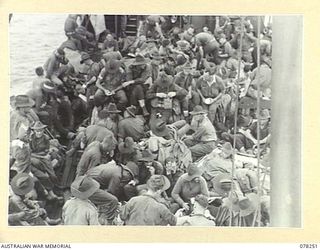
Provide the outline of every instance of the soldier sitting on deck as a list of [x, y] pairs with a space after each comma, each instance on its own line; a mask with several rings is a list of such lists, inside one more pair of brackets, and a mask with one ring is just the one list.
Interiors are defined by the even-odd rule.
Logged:
[[108, 61], [105, 66], [101, 71], [97, 80], [96, 85], [98, 89], [95, 94], [95, 96], [104, 97], [105, 101], [107, 101], [108, 97], [113, 96], [117, 104], [118, 109], [123, 110], [125, 107], [128, 101], [125, 91], [119, 88], [126, 86], [122, 84], [124, 84], [125, 80], [125, 73], [121, 66], [121, 62], [118, 60], [111, 59], [113, 60]]
[[129, 67], [127, 74], [127, 80], [129, 81], [133, 80], [135, 84], [132, 86], [128, 88], [128, 93], [130, 93], [129, 104], [140, 108], [143, 111], [138, 110], [137, 113], [141, 113], [145, 116], [148, 116], [149, 114], [146, 107], [145, 102], [144, 86], [147, 84], [148, 86], [148, 80], [150, 83], [151, 79], [151, 66], [149, 62], [140, 54], [138, 54], [135, 59], [135, 60]]
[[48, 59], [44, 66], [44, 68], [46, 72], [46, 77], [52, 81], [54, 83], [58, 85], [62, 85], [63, 83], [59, 78], [59, 77], [62, 73], [68, 69], [67, 65], [69, 60], [65, 57], [65, 53], [62, 49], [58, 48], [58, 49], [54, 51], [50, 57]]
[[[151, 100], [151, 113], [152, 117], [155, 117], [157, 113], [161, 114], [166, 123], [171, 123], [175, 121], [180, 119], [181, 114], [187, 114], [187, 109], [181, 112], [181, 103], [184, 102], [188, 92], [184, 89], [173, 83], [173, 77], [168, 75], [164, 72], [161, 72], [158, 78], [148, 91], [147, 94], [147, 98]], [[185, 104], [182, 106], [186, 108]]]

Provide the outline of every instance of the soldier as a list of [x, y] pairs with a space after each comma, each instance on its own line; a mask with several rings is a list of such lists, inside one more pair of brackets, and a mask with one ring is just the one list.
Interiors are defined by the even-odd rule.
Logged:
[[104, 101], [106, 102], [108, 97], [113, 96], [117, 104], [117, 106], [121, 111], [125, 108], [128, 101], [125, 91], [121, 88], [125, 87], [124, 83], [125, 79], [125, 71], [121, 67], [121, 61], [112, 59], [112, 60], [108, 61], [105, 66], [101, 71], [97, 80], [96, 85], [98, 89], [95, 94], [95, 97], [104, 97]]
[[45, 63], [44, 68], [46, 72], [46, 77], [52, 81], [54, 83], [58, 85], [62, 85], [63, 83], [61, 79], [59, 79], [59, 76], [68, 69], [67, 65], [69, 61], [68, 60], [65, 56], [65, 52], [61, 48], [57, 48], [59, 49], [55, 50]]
[[180, 120], [181, 114], [185, 116], [189, 115], [187, 109], [186, 109], [181, 112], [181, 103], [185, 101], [185, 97], [187, 96], [187, 90], [184, 89], [173, 83], [173, 77], [168, 75], [164, 72], [161, 72], [159, 77], [152, 87], [148, 90], [147, 94], [147, 98], [151, 100], [151, 116], [155, 117], [157, 113], [161, 114], [163, 119], [167, 123], [171, 123], [177, 120]]
[[134, 81], [134, 85], [128, 88], [128, 93], [130, 93], [129, 101], [130, 105], [133, 105], [140, 108], [141, 109], [136, 112], [141, 113], [141, 110], [144, 116], [148, 116], [149, 114], [146, 107], [145, 102], [145, 98], [144, 89], [143, 85], [148, 85], [148, 82], [151, 82], [151, 78], [152, 72], [150, 63], [146, 60], [144, 56], [140, 54], [138, 54], [135, 59], [135, 60], [129, 67], [127, 74], [127, 80], [129, 81], [133, 80]]

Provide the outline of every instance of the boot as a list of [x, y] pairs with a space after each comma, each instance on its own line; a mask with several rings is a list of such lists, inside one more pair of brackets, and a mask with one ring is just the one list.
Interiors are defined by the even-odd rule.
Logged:
[[51, 189], [49, 192], [48, 190], [48, 193], [46, 197], [46, 199], [50, 201], [54, 200], [58, 200], [59, 201], [63, 200], [63, 197], [60, 197], [55, 194]]
[[146, 117], [150, 115], [150, 114], [147, 110], [145, 106], [143, 107], [142, 108], [143, 116]]
[[145, 117], [146, 117], [150, 115], [150, 114], [147, 110], [145, 104], [145, 100], [139, 100], [139, 104], [142, 110], [144, 118]]
[[56, 219], [52, 219], [48, 217], [46, 217], [45, 221], [50, 225], [57, 225], [61, 223], [61, 219], [60, 218]]

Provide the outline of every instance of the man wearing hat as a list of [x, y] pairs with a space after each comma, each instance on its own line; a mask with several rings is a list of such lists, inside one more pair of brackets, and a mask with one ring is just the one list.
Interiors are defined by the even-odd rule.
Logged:
[[76, 137], [73, 141], [71, 147], [71, 149], [66, 153], [69, 155], [73, 155], [74, 152], [78, 149], [83, 149], [88, 145], [95, 141], [97, 141], [101, 142], [107, 137], [114, 137], [113, 132], [109, 130], [106, 126], [108, 114], [106, 110], [100, 110], [98, 114], [98, 120], [95, 125], [90, 125], [82, 131], [79, 132]]
[[177, 55], [175, 56], [176, 66], [176, 70], [174, 71], [178, 72], [182, 71], [183, 65], [185, 65], [188, 61], [189, 63], [189, 57], [183, 53], [177, 51], [176, 53]]
[[128, 55], [129, 56], [134, 58], [135, 57], [135, 53], [142, 51], [146, 49], [148, 45], [147, 44], [147, 39], [145, 35], [143, 35], [139, 34], [139, 29], [137, 33], [137, 38], [133, 41], [127, 41], [127, 44], [125, 44], [125, 49], [130, 52]]
[[86, 81], [85, 85], [86, 91], [86, 95], [88, 106], [88, 112], [90, 115], [90, 119], [91, 117], [91, 113], [94, 106], [94, 95], [97, 89], [95, 82], [97, 81], [101, 68], [99, 64], [100, 63], [95, 62], [91, 59], [89, 54], [85, 52], [84, 51], [81, 55], [81, 59], [80, 64], [83, 64], [88, 68], [86, 72]]
[[62, 211], [62, 219], [64, 225], [100, 225], [98, 217], [98, 212], [97, 208], [89, 199], [99, 188], [100, 186], [98, 182], [87, 176], [81, 176], [77, 177], [71, 185], [71, 194], [74, 196], [68, 200], [64, 205]]
[[25, 226], [36, 225], [56, 225], [60, 223], [61, 219], [50, 219], [47, 215], [45, 208], [41, 208], [37, 200], [35, 200], [37, 195], [34, 189], [34, 184], [35, 179], [28, 174], [24, 173], [19, 173], [11, 180], [10, 184], [9, 209], [9, 225], [21, 225]]
[[140, 54], [137, 54], [134, 61], [128, 68], [127, 77], [127, 81], [134, 81], [134, 85], [130, 86], [132, 87], [127, 88], [127, 91], [129, 97], [129, 104], [138, 107], [142, 110], [137, 110], [138, 113], [142, 113], [144, 116], [148, 116], [149, 114], [146, 107], [145, 102], [145, 89], [150, 86], [145, 87], [146, 84], [151, 81], [152, 71], [150, 62], [148, 62], [144, 56]]
[[116, 104], [111, 102], [111, 103], [108, 104], [107, 108], [105, 108], [105, 109], [107, 113], [106, 123], [106, 127], [111, 131], [112, 131], [115, 137], [117, 137], [118, 133], [118, 124], [122, 117], [120, 115], [121, 111], [117, 109], [117, 108]]
[[212, 56], [215, 63], [218, 63], [219, 48], [219, 44], [216, 40], [214, 36], [214, 35], [205, 32], [201, 32], [197, 34], [196, 34], [194, 38], [195, 38], [195, 43], [197, 47], [198, 47], [200, 52], [201, 58], [205, 58], [209, 55]]
[[142, 190], [145, 189], [145, 185], [144, 185], [150, 177], [151, 176], [155, 174], [162, 174], [164, 173], [164, 169], [162, 164], [158, 161], [155, 159], [157, 158], [156, 154], [153, 154], [150, 149], [144, 149], [139, 156], [138, 160], [139, 164], [139, 180], [140, 186], [138, 186], [138, 190]]
[[215, 124], [214, 123], [216, 119], [215, 118], [218, 106], [222, 103], [222, 97], [224, 93], [225, 88], [223, 82], [221, 78], [215, 74], [216, 72], [216, 66], [210, 63], [207, 63], [206, 67], [207, 65], [206, 71], [203, 76], [199, 78], [196, 85], [196, 89], [199, 94], [201, 98], [201, 103], [202, 107], [206, 110], [208, 110], [208, 117], [213, 124]]
[[[63, 50], [65, 52], [65, 56], [69, 61], [69, 63], [75, 71], [77, 73], [86, 73], [87, 67], [87, 66], [80, 62], [83, 60], [82, 55], [83, 52], [89, 50], [87, 49], [93, 46], [94, 46], [94, 42], [92, 42], [93, 34], [87, 31], [85, 27], [81, 26], [77, 27], [76, 27], [74, 31], [69, 33], [71, 33], [67, 40], [62, 43], [59, 48]], [[87, 39], [91, 39], [91, 43], [89, 40]]]
[[78, 40], [79, 48], [80, 51], [87, 51], [91, 48], [95, 48], [96, 44], [96, 42], [94, 39], [94, 35], [88, 31], [86, 27], [82, 26], [78, 26], [75, 30], [74, 34], [71, 35], [73, 39], [74, 39]]
[[100, 184], [100, 188], [117, 197], [119, 201], [129, 200], [133, 196], [137, 195], [136, 188], [135, 186], [139, 183], [138, 179], [139, 173], [139, 168], [134, 162], [130, 161], [125, 164], [127, 165], [121, 164], [116, 164], [113, 162], [106, 164], [102, 164], [93, 168], [88, 170], [87, 175], [88, 176], [96, 180]]
[[164, 72], [161, 72], [157, 80], [156, 81], [147, 92], [147, 97], [151, 102], [151, 116], [154, 117], [159, 113], [162, 115], [162, 119], [167, 123], [171, 123], [175, 121], [180, 119], [181, 114], [187, 114], [187, 109], [181, 110], [181, 104], [185, 99], [188, 92], [184, 89], [173, 83], [173, 77], [168, 75]]
[[54, 83], [58, 85], [62, 85], [63, 83], [59, 78], [59, 77], [66, 69], [66, 67], [62, 67], [62, 65], [68, 66], [67, 65], [69, 61], [65, 56], [65, 52], [60, 48], [59, 48], [53, 52], [46, 62], [43, 68], [45, 69], [46, 73], [46, 77], [52, 81]]
[[212, 154], [212, 156], [209, 160], [204, 163], [204, 171], [203, 175], [205, 179], [209, 182], [211, 179], [215, 178], [218, 174], [223, 173], [231, 173], [232, 167], [232, 153], [233, 151], [232, 146], [230, 142], [225, 142], [222, 146], [220, 152], [216, 152]]
[[103, 48], [102, 49], [107, 51], [108, 52], [113, 51], [117, 51], [119, 50], [119, 46], [117, 41], [114, 38], [110, 32], [109, 34], [107, 34], [106, 38], [103, 44]]
[[156, 82], [155, 81], [158, 77], [160, 71], [161, 65], [164, 61], [163, 62], [164, 57], [160, 56], [160, 55], [158, 51], [154, 51], [150, 56], [151, 60], [151, 70], [152, 82]]
[[10, 142], [10, 161], [11, 159], [10, 166], [10, 170], [11, 170], [18, 173], [30, 173], [31, 171], [31, 152], [30, 148], [29, 143], [22, 140], [16, 139]]
[[36, 104], [34, 109], [37, 114], [42, 122], [47, 125], [49, 130], [59, 133], [62, 138], [66, 138], [71, 139], [74, 135], [74, 133], [70, 131], [72, 126], [72, 112], [70, 102], [68, 99], [62, 86], [56, 87], [54, 83], [48, 80], [42, 84], [41, 89], [35, 90], [30, 90], [27, 94], [32, 98], [34, 98]]
[[9, 215], [8, 219], [9, 225], [13, 226], [18, 225], [31, 225], [27, 221], [33, 218], [37, 217], [37, 211], [28, 207], [23, 200], [24, 196], [29, 193], [31, 193], [34, 189], [34, 181], [32, 177], [28, 174], [24, 173], [20, 173], [15, 176], [11, 181], [10, 185], [9, 202]]
[[125, 111], [124, 112], [124, 119], [120, 120], [118, 124], [118, 134], [119, 140], [122, 140], [127, 137], [131, 137], [135, 142], [139, 142], [140, 140], [146, 136], [145, 129], [145, 119], [141, 116], [137, 115], [137, 110], [136, 106], [132, 105], [128, 107], [127, 107]]
[[191, 127], [195, 132], [191, 135], [185, 136], [184, 141], [189, 148], [192, 154], [193, 159], [195, 160], [206, 155], [206, 154], [211, 153], [214, 148], [216, 148], [216, 143], [217, 137], [215, 128], [212, 124], [208, 117], [206, 116], [207, 112], [203, 108], [202, 106], [198, 105], [194, 109], [190, 114], [192, 115]]
[[233, 48], [232, 48], [231, 44], [227, 41], [226, 36], [225, 34], [221, 34], [219, 40], [218, 39], [220, 46], [220, 57], [221, 57], [225, 60], [231, 56]]
[[149, 39], [145, 42], [147, 42], [147, 46], [146, 50], [144, 54], [144, 56], [146, 56], [150, 57], [151, 54], [156, 53], [159, 51], [157, 46], [159, 41], [156, 39]]
[[40, 117], [41, 118], [45, 118], [45, 115], [48, 115], [48, 111], [46, 111], [45, 107], [48, 97], [50, 93], [55, 94], [56, 94], [56, 87], [53, 82], [52, 83], [49, 79], [45, 78], [45, 80], [41, 83], [40, 88], [31, 89], [25, 93], [35, 102], [34, 109], [34, 110]]
[[143, 46], [136, 50], [136, 54], [137, 53], [145, 57], [150, 57], [150, 53], [151, 54], [155, 52], [158, 52], [158, 49], [156, 44], [157, 40], [151, 39], [147, 39], [146, 42], [145, 46]]
[[170, 182], [165, 176], [161, 175], [154, 175], [150, 177], [147, 183], [147, 192], [139, 196], [131, 198], [120, 210], [120, 218], [124, 221], [125, 225], [139, 225], [141, 226], [146, 225], [153, 226], [160, 225], [164, 226], [169, 225], [173, 226], [176, 225], [176, 218], [164, 204], [159, 201], [161, 193], [168, 189], [170, 186]]
[[271, 97], [271, 80], [272, 72], [271, 65], [271, 61], [267, 56], [263, 56], [261, 62], [261, 64], [259, 70], [259, 75], [258, 72], [258, 68], [255, 68], [250, 76], [251, 79], [250, 88], [253, 88], [253, 90], [257, 91], [258, 85], [260, 85], [262, 96], [270, 99]]
[[258, 176], [256, 171], [246, 168], [240, 168], [235, 170], [235, 177], [236, 177], [239, 184], [240, 189], [244, 195], [251, 193], [257, 193], [258, 187]]
[[141, 157], [141, 154], [139, 150], [138, 151], [138, 147], [132, 137], [127, 137], [123, 140], [125, 141], [120, 142], [118, 146], [119, 154], [119, 161], [124, 164], [125, 164], [129, 161], [133, 161], [133, 162], [137, 163], [139, 158]]
[[[237, 49], [242, 55], [242, 59], [246, 62], [252, 62], [251, 48], [253, 47], [250, 45], [257, 42], [257, 39], [249, 29], [249, 23], [247, 22], [245, 22], [245, 24], [243, 36], [241, 36], [241, 23], [239, 26], [235, 27], [235, 32], [236, 32], [232, 39], [229, 41], [233, 48], [239, 48]], [[242, 49], [240, 52], [240, 43], [242, 43]]]
[[[104, 138], [109, 136], [110, 132], [113, 133], [107, 126], [108, 122], [108, 119], [111, 109], [110, 110], [102, 109], [98, 114], [98, 120], [96, 124], [88, 126], [85, 130], [87, 144], [97, 140], [101, 142]], [[118, 113], [119, 109], [118, 111], [114, 105], [113, 104], [112, 111]]]
[[171, 43], [170, 39], [164, 39], [161, 41], [161, 45], [159, 49], [159, 54], [162, 56], [167, 57], [172, 55], [173, 51], [173, 47]]
[[200, 194], [194, 198], [192, 213], [188, 216], [177, 217], [177, 226], [215, 226], [215, 222], [212, 220], [208, 219], [206, 215], [206, 211], [209, 205], [208, 201], [208, 197]]
[[258, 226], [258, 218], [262, 218], [256, 215], [257, 212], [262, 212], [257, 210], [260, 205], [260, 199], [258, 195], [254, 193], [251, 193], [239, 199], [238, 206], [239, 204], [240, 214], [239, 212], [240, 218], [240, 222], [241, 220], [240, 226], [248, 227], [249, 226]]
[[190, 62], [187, 62], [180, 66], [180, 69], [178, 69], [179, 65], [177, 68], [177, 73], [174, 78], [174, 83], [187, 90], [188, 90], [190, 86], [194, 86], [195, 84], [192, 74], [194, 69], [191, 64]]
[[37, 121], [31, 128], [33, 131], [30, 138], [30, 147], [32, 151], [33, 154], [41, 156], [45, 156], [49, 153], [50, 141], [50, 137], [44, 133], [47, 126], [47, 125], [42, 124], [41, 121]]
[[142, 30], [142, 28], [140, 26], [145, 25], [144, 34], [148, 37], [150, 36], [155, 39], [159, 37], [159, 36], [163, 39], [164, 37], [162, 32], [161, 25], [165, 22], [165, 18], [163, 16], [157, 15], [150, 15], [146, 17], [145, 21], [140, 23], [138, 30]]
[[80, 160], [77, 167], [77, 176], [80, 176], [86, 174], [88, 170], [89, 170], [94, 167], [107, 162], [110, 161], [110, 157], [113, 157], [114, 151], [116, 147], [117, 143], [115, 137], [110, 134], [109, 136], [104, 138], [102, 142], [96, 141], [93, 142], [88, 145], [81, 156]]
[[225, 141], [231, 143], [233, 143], [234, 137], [236, 138], [236, 142], [235, 147], [238, 151], [245, 152], [245, 148], [248, 146], [245, 146], [246, 141], [244, 136], [241, 132], [240, 134], [239, 131], [240, 129], [244, 131], [248, 129], [252, 125], [253, 119], [251, 116], [239, 115], [238, 118], [237, 124], [239, 129], [235, 136], [232, 130], [229, 134], [229, 132], [224, 132], [221, 134], [221, 138]]
[[74, 14], [69, 14], [66, 20], [65, 21], [64, 26], [64, 30], [67, 37], [69, 38], [76, 33], [75, 32], [75, 31], [78, 26], [77, 21], [77, 20], [80, 15]]
[[[176, 167], [180, 170], [184, 169], [192, 160], [191, 152], [187, 147], [181, 140], [180, 138], [184, 136], [190, 129], [190, 125], [184, 120], [177, 121], [173, 123], [168, 125], [163, 121], [161, 117], [157, 117], [150, 121], [151, 135], [147, 142], [150, 150], [154, 153], [158, 155], [158, 161], [163, 165], [165, 165], [170, 157], [174, 157], [174, 162], [170, 162], [173, 164], [177, 164]], [[173, 175], [177, 176], [175, 174], [176, 170]]]
[[216, 222], [217, 226], [229, 226], [230, 222], [230, 210], [232, 217], [232, 226], [250, 227], [254, 226], [258, 226], [258, 220], [259, 216], [257, 215], [260, 199], [258, 195], [254, 193], [250, 193], [245, 196], [237, 197], [232, 195], [223, 199], [222, 204], [218, 211], [216, 218]]
[[19, 95], [15, 97], [14, 103], [14, 107], [15, 109], [10, 112], [10, 141], [20, 138], [20, 139], [24, 138], [30, 128], [32, 123], [38, 119], [37, 115], [33, 113], [33, 115], [31, 109], [34, 105], [35, 103], [29, 96], [25, 95]]
[[32, 164], [31, 172], [37, 177], [48, 193], [48, 199], [62, 199], [62, 197], [58, 197], [53, 191], [54, 184], [57, 184], [57, 177], [54, 169], [57, 163], [53, 166], [54, 160], [50, 153], [50, 139], [48, 135], [44, 134], [44, 131], [47, 126], [43, 124], [38, 120], [31, 128], [33, 132], [31, 135], [29, 144], [31, 151], [31, 166]]
[[177, 44], [178, 50], [179, 50], [183, 52], [186, 52], [190, 50], [191, 46], [189, 42], [185, 40], [179, 40], [178, 42], [177, 40]]
[[[104, 58], [100, 61], [100, 65], [101, 64], [105, 65], [108, 61], [112, 59], [117, 60], [123, 61], [122, 60], [123, 58], [120, 52], [118, 51], [109, 51], [105, 53], [104, 53], [102, 57]], [[122, 66], [123, 68], [123, 65]]]
[[88, 107], [88, 100], [86, 96], [85, 89], [82, 84], [78, 83], [75, 87], [74, 92], [74, 99], [72, 100], [71, 105], [73, 116], [73, 126], [76, 130], [89, 118]]
[[[161, 137], [167, 140], [169, 140], [173, 138], [172, 133], [171, 135], [170, 131], [162, 117], [155, 117], [150, 120], [150, 127], [152, 134], [153, 135], [157, 137]], [[152, 150], [154, 151], [153, 148]]]
[[86, 176], [90, 177], [96, 181], [100, 184], [100, 189], [93, 193], [89, 198], [99, 209], [100, 224], [106, 224], [110, 225], [113, 224], [113, 221], [117, 215], [118, 207], [118, 199], [116, 195], [120, 196], [123, 190], [120, 182], [119, 181], [119, 177], [118, 173], [122, 171], [119, 166], [117, 166], [116, 162], [112, 160], [105, 164], [99, 165], [88, 170]]
[[212, 188], [212, 192], [213, 196], [217, 196], [226, 197], [229, 195], [233, 185], [233, 191], [232, 195], [233, 195], [239, 199], [239, 198], [243, 197], [243, 194], [240, 187], [236, 177], [232, 178], [230, 173], [219, 173], [215, 175], [215, 177], [211, 180]]
[[47, 125], [42, 124], [42, 122], [38, 121], [31, 127], [33, 133], [31, 134], [30, 139], [31, 158], [32, 165], [37, 166], [38, 170], [39, 169], [41, 164], [50, 174], [51, 174], [53, 178], [57, 178], [53, 170], [53, 166], [51, 161], [52, 159], [49, 151], [50, 147], [50, 137], [44, 133], [47, 126]]
[[201, 176], [202, 172], [199, 168], [195, 163], [190, 163], [187, 169], [187, 173], [180, 176], [172, 191], [171, 195], [174, 200], [178, 206], [174, 207], [173, 210], [177, 210], [180, 207], [188, 211], [190, 210], [190, 199], [200, 194], [208, 197], [209, 195], [207, 184], [204, 178]]
[[194, 32], [195, 30], [193, 26], [192, 25], [187, 29], [181, 34], [180, 33], [180, 38], [183, 40], [185, 40], [189, 42], [192, 42], [192, 40], [194, 36]]
[[237, 196], [230, 193], [227, 197], [223, 197], [220, 201], [220, 203], [218, 207], [210, 207], [210, 209], [215, 209], [210, 211], [215, 216], [216, 220], [215, 219], [216, 226], [230, 226], [230, 214], [231, 216], [231, 225], [234, 226], [240, 226], [240, 221], [239, 212], [240, 212], [238, 200], [239, 202], [239, 200]]
[[[186, 101], [182, 103], [182, 106], [186, 105], [188, 107], [182, 109], [186, 110], [193, 110], [193, 108], [197, 105], [199, 105], [201, 101], [199, 93], [195, 90], [196, 82], [193, 75], [194, 68], [192, 66], [190, 62], [188, 62], [183, 65], [181, 65], [181, 71], [176, 74], [174, 78], [174, 83], [188, 91], [188, 93], [186, 97]], [[185, 115], [186, 118], [189, 115]]]
[[114, 95], [115, 100], [119, 109], [124, 109], [128, 101], [125, 91], [120, 88], [125, 87], [124, 83], [125, 79], [125, 71], [121, 67], [121, 61], [112, 59], [107, 62], [105, 66], [101, 71], [99, 75], [97, 80], [96, 85], [98, 89], [95, 94], [95, 96], [103, 96], [106, 102], [108, 96]]
[[[256, 121], [252, 123], [252, 124], [247, 130], [239, 129], [239, 134], [240, 132], [243, 136], [238, 138], [241, 140], [242, 144], [246, 150], [251, 150], [258, 143], [257, 138], [258, 121]], [[270, 119], [271, 117], [268, 109], [264, 109], [260, 111], [260, 129], [259, 127], [260, 133], [260, 144], [268, 144], [270, 141], [271, 134], [270, 133]]]

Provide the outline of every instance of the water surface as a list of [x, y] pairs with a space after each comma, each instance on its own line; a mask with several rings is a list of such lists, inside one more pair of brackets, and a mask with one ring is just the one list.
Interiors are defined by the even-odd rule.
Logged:
[[64, 22], [68, 14], [14, 14], [9, 25], [9, 38], [10, 60], [10, 87], [11, 95], [24, 94], [27, 90], [31, 88], [31, 82], [36, 76], [34, 71], [36, 67], [43, 66], [46, 60], [55, 49], [60, 46], [62, 42], [66, 39], [64, 32]]

